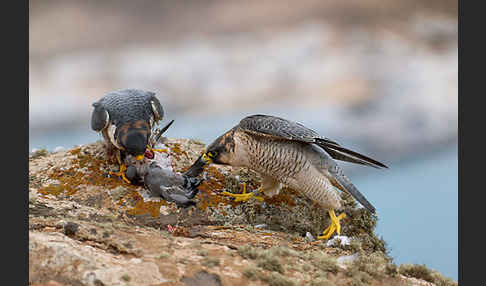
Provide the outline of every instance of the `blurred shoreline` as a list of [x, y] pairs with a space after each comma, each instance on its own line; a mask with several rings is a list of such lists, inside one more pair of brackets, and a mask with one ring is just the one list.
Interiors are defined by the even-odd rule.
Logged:
[[[48, 61], [30, 60], [29, 135], [34, 141], [43, 136], [50, 137], [57, 133], [76, 133], [89, 124], [92, 108], [91, 104], [109, 91], [129, 87], [155, 91], [164, 106], [167, 118], [176, 119], [175, 127], [185, 129], [184, 133], [176, 133], [178, 137], [193, 136], [208, 142], [222, 131], [230, 128], [246, 115], [258, 113], [272, 114], [300, 122], [330, 138], [342, 138], [343, 143], [349, 142], [377, 154], [402, 157], [408, 152], [424, 152], [452, 141], [457, 137], [457, 22], [449, 18], [439, 17], [434, 19], [415, 17], [402, 27], [408, 27], [408, 38], [389, 30], [355, 28], [351, 33], [343, 34], [329, 23], [309, 21], [273, 33], [263, 31], [205, 37], [197, 37], [168, 44], [141, 43], [121, 46], [107, 53], [103, 48], [60, 53]], [[442, 39], [440, 44], [425, 44], [424, 39]], [[193, 129], [191, 121], [198, 122], [199, 126]], [[220, 126], [210, 126], [215, 120]]]

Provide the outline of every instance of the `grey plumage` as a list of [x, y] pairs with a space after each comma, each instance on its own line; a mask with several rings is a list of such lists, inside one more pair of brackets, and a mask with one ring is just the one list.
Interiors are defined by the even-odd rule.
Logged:
[[377, 168], [383, 167], [388, 168], [385, 165], [373, 159], [343, 147], [336, 142], [321, 136], [316, 132], [296, 122], [294, 122], [278, 117], [266, 115], [252, 115], [241, 120], [238, 126], [248, 132], [252, 132], [258, 134], [263, 134], [272, 136], [279, 138], [309, 143], [314, 143], [325, 149], [334, 159], [371, 166]]
[[144, 177], [145, 184], [152, 194], [154, 196], [158, 196], [167, 201], [176, 203], [179, 206], [184, 206], [195, 205], [196, 203], [192, 200], [198, 192], [197, 187], [201, 184], [202, 180], [197, 178], [189, 177], [179, 173], [173, 172], [166, 168], [162, 168], [155, 163], [157, 162], [153, 162], [148, 166], [148, 170]]
[[108, 120], [119, 128], [122, 124], [139, 120], [143, 120], [147, 122], [151, 120], [158, 121], [162, 119], [164, 115], [163, 109], [159, 101], [155, 96], [154, 92], [140, 90], [138, 89], [122, 89], [124, 90], [114, 91], [108, 93], [98, 101], [92, 104], [95, 109], [92, 114], [91, 124], [91, 128], [96, 131], [101, 131], [106, 124]]
[[333, 159], [341, 160], [371, 166], [377, 168], [386, 167], [383, 163], [343, 147], [333, 140], [321, 136], [314, 131], [298, 123], [274, 116], [264, 115], [252, 115], [241, 120], [239, 124], [218, 138], [208, 146], [205, 154], [198, 159], [188, 171], [193, 175], [202, 170], [202, 161], [250, 168], [261, 174], [263, 178], [262, 187], [265, 194], [271, 196], [278, 193], [284, 184], [296, 190], [300, 191], [323, 207], [330, 210], [341, 208], [341, 200], [338, 189], [350, 194], [368, 210], [374, 214], [375, 209], [368, 200], [364, 197], [344, 174], [342, 170]]
[[101, 132], [106, 142], [106, 149], [109, 160], [114, 154], [118, 161], [127, 153], [133, 155], [141, 157], [147, 147], [148, 141], [155, 123], [163, 119], [164, 113], [163, 109], [159, 101], [153, 92], [136, 89], [125, 89], [117, 91], [109, 92], [100, 99], [92, 104], [94, 108], [91, 117], [91, 127], [94, 131]]
[[[147, 188], [153, 197], [159, 197], [169, 202], [173, 202], [180, 206], [185, 207], [196, 204], [192, 199], [198, 194], [198, 186], [204, 181], [199, 178], [190, 176], [186, 173], [175, 172], [167, 158], [155, 152], [153, 159], [144, 158], [143, 160], [139, 161], [132, 156], [127, 156], [124, 162], [127, 166], [126, 176], [130, 181], [142, 184]], [[172, 124], [172, 121], [156, 134], [154, 139], [155, 145], [163, 132]]]
[[[255, 115], [247, 117], [240, 121], [239, 127], [243, 130], [251, 134], [258, 136], [262, 136], [271, 135], [272, 139], [266, 138], [262, 140], [271, 140], [270, 148], [272, 157], [268, 159], [264, 151], [258, 155], [259, 162], [251, 162], [259, 166], [267, 165], [266, 169], [259, 172], [266, 172], [274, 174], [283, 179], [284, 183], [298, 189], [300, 185], [307, 186], [291, 178], [296, 174], [303, 172], [311, 172], [310, 167], [303, 162], [318, 155], [318, 160], [312, 159], [313, 166], [329, 179], [331, 184], [350, 194], [372, 213], [375, 213], [375, 209], [372, 205], [358, 190], [344, 174], [343, 171], [332, 158], [336, 159], [371, 166], [377, 168], [383, 167], [387, 168], [387, 166], [373, 159], [343, 147], [334, 141], [321, 136], [316, 132], [298, 123], [274, 116], [262, 115]], [[307, 192], [317, 200], [336, 200], [336, 195], [330, 190], [329, 198], [317, 198], [318, 196], [313, 188], [308, 187]], [[330, 189], [329, 185], [321, 180], [315, 178], [314, 185], [319, 185], [325, 189]], [[280, 140], [282, 139], [295, 142], [290, 143]], [[286, 165], [293, 166], [291, 169], [285, 168]], [[289, 150], [286, 154], [282, 154], [285, 150]], [[259, 150], [264, 150], [267, 148], [259, 148]], [[295, 144], [301, 142], [305, 144]], [[282, 169], [287, 171], [282, 173]]]

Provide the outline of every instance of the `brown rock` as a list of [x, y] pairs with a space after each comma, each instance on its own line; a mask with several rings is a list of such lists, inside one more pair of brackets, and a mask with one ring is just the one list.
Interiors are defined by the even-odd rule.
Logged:
[[[377, 220], [361, 209], [356, 209], [354, 201], [346, 196], [345, 210], [350, 218], [345, 221], [341, 234], [351, 237], [355, 242], [349, 246], [327, 246], [325, 241], [308, 242], [303, 235], [307, 230], [316, 235], [329, 224], [326, 211], [317, 212], [314, 205], [294, 191], [286, 190], [274, 198], [265, 198], [265, 205], [255, 201], [239, 204], [220, 194], [222, 190], [238, 192], [243, 181], [251, 189], [258, 186], [260, 179], [258, 175], [245, 169], [233, 169], [229, 167], [210, 166], [205, 169], [207, 180], [199, 187], [200, 191], [196, 198], [197, 206], [183, 209], [159, 199], [149, 197], [142, 186], [128, 185], [119, 179], [107, 176], [109, 170], [117, 170], [117, 166], [105, 162], [101, 141], [68, 150], [29, 159], [29, 281], [31, 285], [234, 285], [306, 285], [324, 275], [326, 279], [336, 284], [349, 285], [354, 279], [371, 281], [376, 285], [400, 285], [404, 279], [415, 285], [424, 282], [417, 277], [402, 277], [386, 270], [392, 268], [383, 242], [373, 232]], [[204, 145], [194, 140], [168, 139], [165, 143], [169, 148], [174, 168], [178, 171], [186, 170], [204, 150]], [[360, 264], [343, 267], [338, 265], [335, 258], [356, 253], [368, 260], [356, 259]], [[447, 281], [437, 274], [429, 276], [438, 281]], [[254, 228], [255, 224], [265, 224], [263, 228]]]

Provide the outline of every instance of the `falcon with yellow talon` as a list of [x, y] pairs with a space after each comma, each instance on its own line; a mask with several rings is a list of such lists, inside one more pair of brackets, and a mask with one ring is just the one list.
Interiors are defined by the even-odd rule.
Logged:
[[163, 109], [159, 101], [153, 92], [146, 91], [135, 89], [124, 89], [122, 90], [110, 92], [96, 102], [92, 104], [94, 108], [91, 119], [91, 127], [93, 131], [101, 132], [105, 141], [106, 151], [108, 159], [112, 161], [116, 161], [120, 166], [120, 172], [110, 172], [110, 174], [120, 176], [125, 182], [131, 183], [125, 176], [126, 167], [123, 163], [123, 157], [127, 154], [134, 156], [138, 160], [144, 159], [146, 150], [155, 151], [149, 146], [149, 141], [154, 125], [163, 119], [164, 113]]
[[333, 159], [365, 165], [377, 168], [387, 168], [387, 166], [373, 159], [343, 147], [339, 144], [298, 123], [274, 116], [264, 115], [251, 115], [241, 120], [239, 124], [219, 137], [207, 147], [206, 152], [200, 156], [186, 173], [196, 177], [203, 169], [206, 164], [212, 163], [249, 168], [261, 174], [263, 180], [261, 186], [255, 191], [241, 194], [223, 193], [236, 198], [239, 201], [246, 201], [260, 193], [270, 196], [278, 194], [284, 184], [293, 189], [299, 191], [328, 211], [331, 220], [331, 224], [318, 239], [329, 239], [335, 231], [340, 235], [341, 227], [340, 220], [347, 216], [343, 213], [336, 217], [334, 210], [340, 210], [342, 201], [338, 190], [349, 193], [369, 211], [374, 214], [376, 210], [343, 173], [341, 169]]

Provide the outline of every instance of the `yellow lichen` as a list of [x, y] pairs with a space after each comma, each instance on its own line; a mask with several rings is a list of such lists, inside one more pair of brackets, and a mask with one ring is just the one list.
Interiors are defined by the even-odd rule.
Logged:
[[49, 184], [49, 185], [43, 188], [38, 189], [38, 192], [45, 195], [53, 195], [58, 196], [63, 193], [64, 193], [65, 189], [65, 188], [64, 184]]
[[39, 188], [39, 192], [43, 194], [52, 194], [58, 196], [62, 194], [69, 196], [73, 195], [79, 190], [81, 185], [86, 185], [99, 186], [110, 189], [120, 186], [132, 188], [137, 188], [134, 186], [128, 185], [118, 178], [108, 177], [104, 176], [108, 171], [104, 171], [107, 165], [105, 160], [82, 152], [80, 146], [70, 151], [71, 155], [72, 154], [77, 156], [71, 161], [72, 167], [66, 170], [56, 167], [47, 174], [49, 178], [60, 182], [58, 186], [52, 184], [45, 187]]
[[279, 194], [276, 195], [272, 197], [264, 197], [267, 204], [279, 206], [283, 204], [284, 205], [291, 207], [295, 206], [295, 204], [294, 195], [295, 191], [291, 189], [282, 189]]
[[225, 177], [217, 168], [213, 166], [207, 167], [208, 179], [203, 182], [198, 188], [201, 194], [199, 195], [200, 201], [199, 205], [200, 209], [205, 210], [209, 207], [218, 207], [221, 203], [225, 204], [230, 204], [234, 206], [238, 204], [230, 200], [229, 198], [219, 194], [214, 191], [224, 189], [225, 187], [224, 180], [225, 182]]
[[136, 191], [132, 191], [127, 197], [127, 199], [131, 199], [135, 201], [136, 201], [135, 206], [127, 212], [128, 214], [133, 215], [138, 215], [149, 214], [153, 217], [155, 218], [160, 216], [160, 207], [163, 205], [167, 205], [167, 203], [166, 202], [162, 200], [158, 201], [144, 201], [143, 197]]

